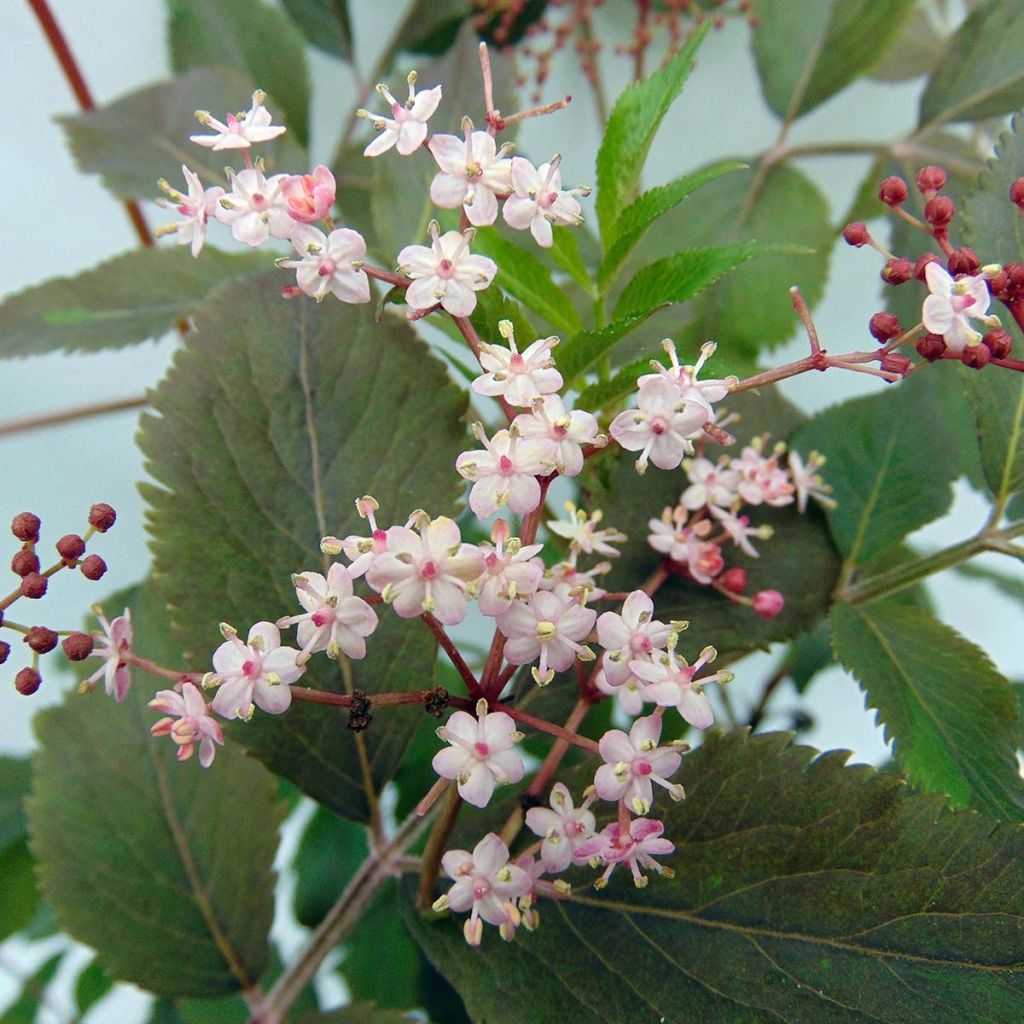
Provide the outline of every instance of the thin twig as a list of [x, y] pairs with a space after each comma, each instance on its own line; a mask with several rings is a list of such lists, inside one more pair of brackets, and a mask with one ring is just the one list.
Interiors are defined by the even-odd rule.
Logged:
[[146, 394], [103, 402], [71, 407], [54, 412], [41, 414], [0, 422], [0, 437], [19, 434], [30, 430], [46, 428], [88, 418], [145, 407], [150, 403]]

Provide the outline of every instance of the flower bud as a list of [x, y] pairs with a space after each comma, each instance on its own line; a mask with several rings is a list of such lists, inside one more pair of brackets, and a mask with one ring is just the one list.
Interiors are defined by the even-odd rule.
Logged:
[[11, 525], [12, 532], [16, 538], [24, 542], [38, 542], [41, 523], [39, 517], [29, 512], [24, 512], [15, 516]]
[[1016, 293], [1024, 288], [1024, 264], [1016, 262], [1004, 264], [1003, 270], [1008, 276], [1010, 286]]
[[883, 344], [903, 333], [899, 320], [893, 313], [881, 311], [874, 314], [869, 321], [869, 331], [876, 340]]
[[11, 648], [9, 644], [4, 641], [0, 641], [0, 664], [4, 664], [9, 656]]
[[35, 693], [39, 688], [42, 681], [41, 676], [36, 670], [26, 667], [19, 671], [15, 678], [15, 687], [20, 694], [27, 696]]
[[865, 223], [861, 222], [853, 222], [845, 226], [842, 233], [844, 240], [849, 245], [855, 247], [861, 247], [871, 241], [871, 237]]
[[955, 205], [949, 197], [940, 195], [932, 198], [925, 204], [924, 215], [925, 219], [935, 227], [944, 227], [951, 221], [956, 211]]
[[26, 550], [21, 550], [14, 555], [11, 562], [11, 570], [21, 578], [30, 573], [37, 573], [40, 567], [39, 557], [32, 551]]
[[914, 264], [903, 258], [891, 258], [884, 266], [881, 274], [882, 280], [891, 285], [899, 285], [908, 281], [914, 276]]
[[1024, 178], [1018, 178], [1011, 186], [1009, 193], [1010, 200], [1024, 212]]
[[948, 258], [948, 267], [950, 274], [955, 276], [963, 274], [974, 275], [978, 273], [981, 265], [977, 253], [969, 247], [962, 247], [953, 251]]
[[921, 169], [916, 176], [916, 186], [921, 193], [927, 195], [941, 190], [946, 182], [946, 172], [941, 167], [930, 165]]
[[281, 184], [281, 191], [285, 199], [287, 211], [294, 220], [306, 223], [313, 223], [322, 219], [329, 211], [335, 200], [336, 192], [336, 184], [334, 176], [328, 168], [322, 165], [316, 168], [312, 175], [294, 175], [286, 177]]
[[910, 359], [898, 352], [888, 352], [881, 358], [880, 365], [881, 369], [887, 372], [900, 374], [900, 376], [906, 376], [914, 365]]
[[111, 506], [105, 503], [97, 503], [92, 505], [89, 512], [88, 521], [92, 527], [101, 533], [107, 532], [114, 524], [116, 520], [116, 512]]
[[94, 554], [88, 556], [81, 562], [79, 567], [83, 575], [88, 579], [92, 581], [98, 581], [106, 573], [107, 569], [106, 562], [99, 556]]
[[982, 337], [982, 344], [988, 348], [993, 358], [1002, 359], [1007, 357], [1012, 350], [1013, 340], [1009, 333], [999, 328], [988, 332]]
[[88, 657], [94, 649], [94, 641], [91, 635], [79, 632], [71, 634], [63, 640], [62, 647], [65, 655], [71, 661], [81, 661]]
[[881, 182], [878, 194], [879, 199], [884, 203], [892, 207], [900, 206], [908, 198], [909, 192], [908, 187], [904, 179], [898, 176], [889, 176]]
[[46, 593], [48, 584], [47, 578], [37, 572], [31, 572], [22, 577], [20, 591], [22, 595], [31, 599], [39, 599]]
[[914, 266], [914, 277], [918, 280], [923, 282], [926, 281], [926, 268], [931, 263], [941, 263], [940, 257], [934, 253], [930, 252], [926, 252], [919, 257]]
[[977, 344], [975, 345], [967, 345], [963, 350], [960, 358], [964, 365], [976, 369], [980, 369], [988, 364], [992, 356], [990, 349], [985, 344]]
[[57, 645], [59, 637], [55, 631], [43, 626], [32, 626], [24, 636], [24, 641], [34, 651], [39, 654], [44, 654], [53, 650]]
[[78, 534], [68, 534], [60, 538], [56, 544], [56, 548], [62, 559], [68, 563], [76, 561], [85, 551], [86, 546], [84, 541]]
[[929, 362], [933, 362], [941, 358], [946, 350], [946, 344], [944, 338], [940, 335], [932, 333], [928, 333], [916, 344], [916, 349], [919, 354]]
[[746, 570], [740, 567], [734, 567], [725, 571], [719, 578], [719, 582], [728, 592], [736, 594], [741, 594], [746, 590], [748, 583], [748, 574]]
[[758, 592], [753, 598], [753, 611], [762, 618], [773, 618], [781, 612], [785, 605], [784, 596], [777, 590], [770, 589]]

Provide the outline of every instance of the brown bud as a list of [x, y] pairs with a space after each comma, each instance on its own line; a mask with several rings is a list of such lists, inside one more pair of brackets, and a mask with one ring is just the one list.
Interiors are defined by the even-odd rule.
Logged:
[[934, 253], [930, 252], [926, 252], [919, 257], [914, 266], [914, 276], [917, 280], [926, 281], [926, 268], [931, 263], [941, 263], [941, 259]]
[[941, 227], [947, 225], [952, 219], [956, 211], [955, 203], [948, 197], [939, 195], [932, 198], [925, 204], [924, 215], [926, 220], [935, 227]]
[[1017, 262], [1013, 262], [1004, 264], [1003, 269], [1008, 276], [1011, 288], [1017, 291], [1024, 289], [1024, 264]]
[[917, 352], [924, 358], [930, 362], [940, 359], [946, 350], [946, 344], [944, 338], [940, 335], [932, 333], [928, 333], [917, 343], [916, 348]]
[[1024, 212], [1024, 178], [1018, 178], [1011, 186], [1009, 193], [1010, 200]]
[[48, 584], [47, 578], [37, 572], [31, 572], [22, 577], [20, 591], [22, 595], [31, 599], [39, 599], [46, 593]]
[[880, 359], [880, 366], [882, 370], [892, 373], [896, 373], [905, 377], [914, 365], [911, 360], [899, 352], [892, 351], [887, 353]]
[[993, 358], [1003, 359], [1010, 355], [1013, 345], [1013, 339], [1009, 333], [999, 328], [988, 332], [982, 337], [982, 344], [988, 348]]
[[892, 207], [900, 206], [908, 198], [909, 192], [906, 182], [900, 176], [889, 176], [881, 182], [878, 195], [879, 199], [884, 203]]
[[27, 696], [33, 694], [38, 690], [42, 680], [40, 675], [36, 670], [26, 667], [19, 671], [15, 678], [15, 687], [20, 694]]
[[916, 176], [916, 186], [922, 194], [934, 193], [942, 189], [946, 182], [946, 172], [941, 167], [930, 165], [921, 169]]
[[996, 298], [1002, 300], [1011, 300], [1013, 296], [1014, 290], [1011, 285], [1009, 275], [1003, 270], [989, 278], [989, 288], [992, 295]]
[[9, 656], [11, 648], [9, 644], [4, 641], [0, 641], [0, 664], [4, 664]]
[[44, 626], [32, 626], [24, 637], [24, 642], [28, 644], [31, 649], [37, 653], [44, 654], [53, 650], [57, 645], [59, 638], [56, 632]]
[[843, 230], [842, 235], [848, 245], [856, 247], [861, 247], [871, 241], [871, 237], [865, 223], [861, 222], [855, 222], [847, 224]]
[[99, 556], [94, 554], [86, 557], [79, 565], [80, 570], [85, 577], [92, 581], [98, 581], [106, 573], [107, 569], [106, 562]]
[[66, 562], [75, 562], [85, 551], [86, 546], [84, 541], [78, 534], [68, 534], [60, 538], [56, 544], [56, 548], [62, 559]]
[[424, 696], [425, 711], [434, 717], [440, 718], [449, 704], [449, 692], [439, 685], [426, 692]]
[[11, 562], [11, 568], [13, 572], [19, 576], [23, 577], [28, 574], [38, 572], [40, 565], [38, 556], [32, 551], [23, 549], [14, 555]]
[[352, 694], [352, 702], [350, 706], [347, 727], [356, 732], [361, 732], [368, 728], [374, 718], [371, 713], [372, 701], [362, 690], [355, 689]]
[[980, 369], [987, 365], [992, 356], [990, 349], [983, 344], [977, 344], [975, 345], [966, 345], [961, 354], [961, 360], [965, 366], [977, 369]]
[[981, 265], [977, 253], [969, 247], [962, 247], [953, 251], [948, 258], [948, 267], [950, 274], [955, 276], [963, 274], [970, 275], [978, 274]]
[[727, 570], [719, 577], [719, 581], [726, 591], [736, 594], [742, 594], [747, 589], [748, 583], [748, 574], [746, 570], [740, 567], [734, 567]]
[[79, 632], [71, 634], [62, 641], [62, 648], [67, 658], [71, 661], [81, 661], [88, 657], [94, 649], [94, 640], [90, 635]]
[[903, 333], [899, 320], [893, 313], [881, 311], [874, 314], [869, 321], [869, 331], [874, 338], [880, 342], [884, 343]]
[[914, 276], [914, 264], [903, 258], [893, 258], [886, 262], [881, 273], [882, 280], [891, 285], [899, 285], [908, 281]]
[[113, 526], [116, 520], [116, 512], [111, 506], [105, 503], [97, 503], [92, 505], [89, 512], [88, 521], [98, 532], [105, 533]]
[[15, 516], [11, 525], [11, 530], [15, 537], [24, 542], [38, 542], [41, 523], [39, 517], [29, 512], [24, 512]]

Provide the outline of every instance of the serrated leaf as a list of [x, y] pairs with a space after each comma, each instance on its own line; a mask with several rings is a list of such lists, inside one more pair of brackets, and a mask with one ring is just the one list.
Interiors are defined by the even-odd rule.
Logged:
[[[823, 475], [831, 487], [838, 506], [828, 512], [829, 525], [838, 547], [850, 565], [867, 562], [889, 545], [943, 514], [952, 500], [951, 484], [959, 472], [955, 459], [935, 459], [934, 452], [953, 449], [953, 442], [947, 439], [944, 413], [931, 391], [914, 378], [876, 394], [851, 400], [830, 408], [807, 421], [792, 439], [792, 446], [804, 456], [816, 449], [828, 457]], [[906, 430], [907, 423], [928, 423], [928, 432]]]
[[[493, 285], [478, 293], [477, 305], [470, 319], [473, 326], [484, 341], [495, 343], [500, 337], [498, 326], [501, 320], [509, 320], [513, 325], [516, 338], [528, 344], [539, 335], [520, 305], [514, 300], [505, 295], [499, 287]], [[474, 380], [482, 372], [478, 367], [473, 375]]]
[[980, 176], [977, 187], [964, 201], [962, 214], [965, 242], [984, 254], [985, 263], [1004, 263], [1024, 261], [1024, 216], [1009, 200], [1010, 188], [1019, 177], [1024, 166], [1024, 115], [1017, 113], [1011, 120], [1009, 129], [1000, 136], [995, 148], [995, 155]]
[[979, 373], [967, 378], [967, 393], [974, 411], [982, 466], [988, 486], [997, 502], [1004, 505], [1012, 494], [1024, 489], [1024, 374], [993, 367], [996, 372], [989, 372], [983, 379]]
[[[179, 188], [185, 186], [179, 169], [183, 163], [202, 178], [206, 185], [224, 184], [224, 164], [234, 162], [233, 157], [198, 146], [188, 140], [190, 135], [204, 132], [193, 116], [196, 109], [208, 109], [220, 120], [229, 111], [247, 109], [254, 86], [250, 77], [229, 68], [197, 68], [172, 79], [126, 94], [113, 102], [89, 112], [56, 118], [66, 132], [68, 142], [80, 171], [102, 175], [103, 184], [118, 197], [151, 200], [158, 196], [157, 181], [163, 177]], [[284, 171], [295, 172], [305, 167], [307, 158], [287, 134], [259, 148], [268, 174]], [[273, 98], [267, 101], [273, 111]], [[176, 218], [162, 213], [169, 221]]]
[[615, 320], [600, 329], [580, 331], [561, 345], [557, 351], [556, 363], [565, 381], [570, 383], [580, 374], [590, 369], [624, 337], [654, 313], [673, 304], [667, 301], [648, 309], [630, 313], [620, 319]]
[[1003, 0], [986, 0], [972, 10], [958, 30], [950, 39], [944, 56], [926, 85], [921, 97], [919, 121], [922, 126], [957, 121], [970, 121], [1009, 113], [1024, 105], [1024, 6]]
[[616, 238], [605, 254], [598, 275], [598, 284], [603, 288], [621, 264], [647, 230], [662, 216], [703, 185], [732, 171], [744, 169], [747, 165], [735, 160], [727, 160], [684, 175], [665, 185], [653, 188], [644, 193], [622, 211], [617, 224]]
[[679, 850], [667, 860], [679, 870], [672, 881], [654, 877], [638, 891], [621, 865], [602, 894], [586, 888], [594, 871], [575, 871], [572, 900], [540, 902], [541, 927], [506, 946], [487, 928], [481, 948], [468, 957], [457, 918], [427, 923], [412, 910], [414, 883], [404, 882], [410, 926], [430, 957], [465, 997], [471, 1016], [495, 1024], [519, 1024], [524, 1010], [512, 993], [528, 991], [530, 1024], [579, 1020], [594, 1024], [713, 1021], [731, 1024], [928, 1024], [956, 1020], [968, 1024], [1017, 1024], [1024, 991], [1024, 959], [1019, 941], [1024, 923], [1024, 833], [979, 815], [948, 812], [938, 796], [909, 793], [903, 781], [864, 766], [844, 767], [845, 751], [823, 754], [787, 744], [785, 735], [710, 734], [677, 775], [688, 797], [659, 815]]
[[555, 225], [553, 229], [553, 243], [547, 254], [556, 265], [565, 272], [591, 296], [594, 292], [594, 284], [581, 252], [579, 236], [585, 233], [579, 228]]
[[897, 35], [913, 11], [915, 0], [786, 0], [760, 4], [753, 36], [753, 45], [765, 100], [774, 113], [788, 123], [808, 112], [868, 71], [881, 57], [889, 40]]
[[831, 644], [831, 631], [826, 619], [814, 631], [806, 633], [791, 641], [785, 660], [787, 673], [798, 693], [803, 694], [818, 673], [833, 664], [835, 660]]
[[347, 0], [283, 0], [284, 8], [309, 42], [320, 50], [348, 61], [352, 58], [353, 35]]
[[[255, 276], [218, 290], [196, 313], [197, 330], [190, 335], [169, 374], [153, 395], [154, 414], [143, 417], [140, 443], [158, 487], [146, 487], [157, 575], [188, 658], [204, 666], [218, 643], [217, 621], [231, 621], [245, 632], [257, 620], [274, 620], [298, 608], [289, 575], [304, 570], [323, 571], [320, 537], [364, 532], [353, 501], [368, 492], [381, 502], [381, 521], [401, 523], [416, 505], [436, 516], [450, 511], [460, 487], [451, 465], [465, 444], [461, 421], [466, 399], [405, 323], [391, 318], [377, 325], [369, 307], [280, 299], [277, 275]], [[369, 810], [357, 742], [364, 742], [376, 789], [394, 773], [422, 711], [400, 708], [379, 716], [359, 741], [346, 725], [346, 714], [296, 702], [284, 716], [259, 715], [230, 734], [305, 792], [341, 815], [367, 821]], [[402, 620], [382, 609], [380, 626], [369, 642], [368, 658], [351, 664], [354, 685], [368, 692], [413, 688], [433, 671], [435, 642], [420, 622]], [[337, 664], [314, 657], [303, 684], [338, 692], [344, 687]]]
[[50, 280], [7, 298], [0, 308], [0, 358], [33, 355], [53, 351], [93, 351], [124, 346], [160, 337], [191, 313], [216, 284], [266, 268], [266, 258], [250, 253], [227, 254], [208, 247], [196, 261], [184, 247], [141, 249], [118, 256], [76, 276]]
[[637, 186], [651, 145], [663, 118], [679, 94], [693, 66], [695, 54], [709, 28], [706, 24], [695, 32], [668, 63], [642, 81], [631, 84], [620, 95], [609, 117], [597, 158], [597, 191], [596, 209], [602, 242], [605, 249], [609, 249], [618, 237], [620, 216]]
[[[267, 963], [267, 938], [272, 918], [274, 877], [271, 866], [277, 844], [277, 786], [268, 772], [231, 745], [219, 749], [212, 769], [177, 761], [175, 744], [148, 734], [157, 717], [145, 707], [153, 691], [138, 679], [123, 704], [117, 705], [100, 693], [68, 696], [61, 706], [42, 710], [34, 721], [41, 747], [34, 760], [33, 792], [28, 804], [33, 852], [37, 860], [41, 887], [62, 925], [73, 937], [98, 949], [97, 960], [110, 976], [136, 983], [162, 996], [217, 996], [251, 986], [259, 979]], [[180, 663], [180, 654], [170, 637], [166, 607], [147, 584], [132, 602], [135, 653], [164, 665]]]
[[911, 783], [926, 790], [948, 794], [955, 807], [971, 804], [1005, 821], [1024, 820], [1024, 785], [1018, 771], [1016, 752], [1020, 726], [1016, 704], [1009, 682], [997, 672], [984, 652], [927, 612], [881, 600], [867, 605], [837, 604], [830, 617], [836, 654], [865, 690], [869, 707], [874, 708]]
[[495, 228], [484, 228], [477, 233], [473, 246], [473, 250], [494, 259], [499, 269], [495, 280], [503, 289], [550, 323], [557, 333], [571, 335], [580, 330], [582, 325], [579, 315], [564, 290], [553, 281], [550, 271], [533, 252], [500, 235]]
[[29, 789], [31, 775], [30, 762], [26, 759], [0, 755], [0, 851], [24, 839], [27, 834], [26, 820], [23, 803]]
[[[274, 97], [282, 108], [275, 123], [281, 124], [281, 115], [302, 146], [309, 143], [309, 79], [303, 39], [295, 24], [279, 11], [260, 0], [167, 0], [170, 14], [169, 31], [172, 65], [176, 71], [212, 66], [227, 66], [244, 72], [262, 89]], [[248, 110], [248, 104], [227, 108]]]

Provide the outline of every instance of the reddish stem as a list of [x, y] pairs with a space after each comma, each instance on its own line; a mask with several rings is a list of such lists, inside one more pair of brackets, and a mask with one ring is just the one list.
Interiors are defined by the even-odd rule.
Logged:
[[[452, 317], [453, 321], [471, 349], [477, 361], [481, 363], [481, 368], [483, 368], [481, 360], [481, 340], [475, 328], [469, 319], [464, 317]], [[497, 396], [507, 420], [511, 422], [519, 412], [509, 404], [503, 396]]]
[[419, 616], [435, 636], [466, 684], [469, 696], [475, 700], [483, 695], [480, 683], [449, 636], [440, 622], [428, 611]]
[[382, 269], [366, 263], [362, 263], [360, 267], [367, 276], [383, 281], [397, 287], [406, 288], [411, 284], [411, 280], [399, 274]]

